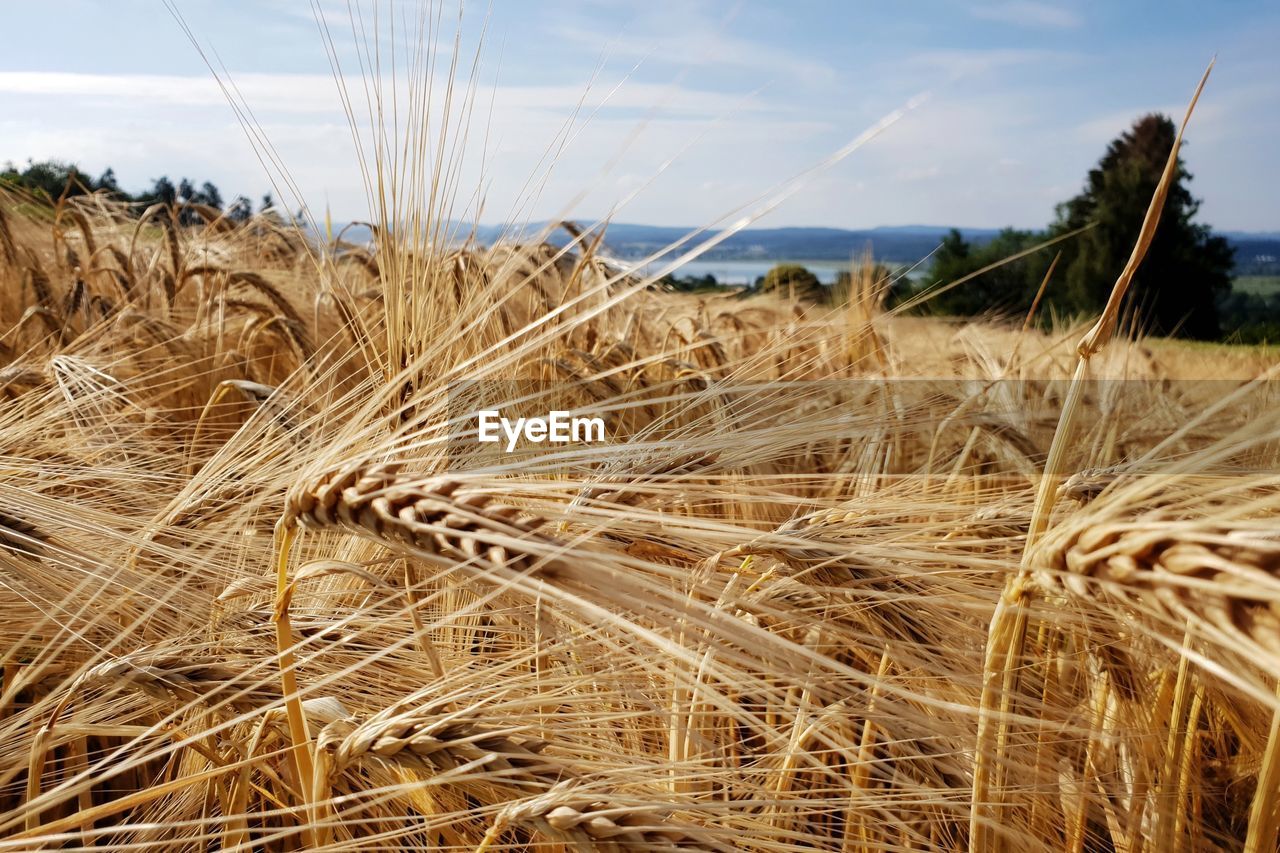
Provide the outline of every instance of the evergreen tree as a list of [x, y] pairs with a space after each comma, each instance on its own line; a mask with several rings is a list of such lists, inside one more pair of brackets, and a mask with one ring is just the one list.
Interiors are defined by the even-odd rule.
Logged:
[[107, 192], [112, 195], [119, 196], [123, 194], [121, 189], [118, 184], [113, 168], [107, 167], [97, 180], [95, 185], [95, 189]]
[[171, 206], [177, 202], [177, 190], [171, 180], [166, 175], [154, 180], [151, 189], [146, 198], [149, 203], [162, 203]]
[[219, 190], [212, 182], [205, 181], [202, 185], [198, 195], [200, 202], [221, 211], [223, 207], [223, 200]]
[[[1065, 244], [1060, 285], [1050, 284], [1048, 302], [1070, 311], [1100, 312], [1136, 241], [1144, 215], [1157, 186], [1176, 135], [1175, 124], [1165, 116], [1152, 114], [1140, 118], [1132, 128], [1111, 142], [1097, 166], [1089, 172], [1083, 192], [1059, 206], [1052, 232], [1061, 233], [1093, 223], [1094, 227]], [[1234, 252], [1224, 238], [1212, 235], [1208, 226], [1192, 222], [1200, 205], [1186, 186], [1191, 178], [1180, 157], [1153, 242], [1126, 298], [1126, 310], [1146, 333], [1212, 339], [1221, 335], [1215, 300], [1229, 291]]]
[[90, 192], [95, 188], [95, 182], [92, 177], [81, 171], [76, 164], [53, 160], [37, 162], [28, 159], [26, 169], [19, 170], [11, 163], [7, 164], [4, 170], [0, 172], [0, 180], [52, 201], [65, 195], [69, 197]]
[[249, 220], [253, 214], [251, 201], [245, 196], [239, 195], [233, 201], [228, 209], [228, 218], [236, 222], [244, 222]]

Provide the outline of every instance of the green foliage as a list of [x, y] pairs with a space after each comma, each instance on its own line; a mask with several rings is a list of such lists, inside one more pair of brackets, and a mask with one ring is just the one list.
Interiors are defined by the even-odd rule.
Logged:
[[154, 180], [150, 192], [138, 197], [139, 201], [148, 205], [156, 203], [161, 203], [172, 206], [177, 202], [177, 189], [166, 175]]
[[710, 274], [705, 274], [700, 276], [679, 276], [669, 275], [664, 277], [660, 283], [664, 288], [678, 292], [702, 292], [728, 289], [719, 283], [715, 276]]
[[0, 172], [0, 183], [22, 189], [52, 201], [62, 197], [64, 193], [68, 196], [82, 195], [102, 189], [109, 191], [118, 190], [113, 170], [107, 169], [97, 181], [81, 170], [74, 164], [53, 160], [36, 163], [28, 159], [26, 167], [21, 170], [10, 161]]
[[[1050, 287], [1049, 302], [1071, 310], [1098, 311], [1105, 303], [1115, 279], [1131, 253], [1150, 200], [1155, 191], [1177, 133], [1170, 118], [1153, 114], [1140, 118], [1131, 129], [1112, 142], [1096, 167], [1089, 172], [1084, 192], [1060, 205], [1050, 233], [1063, 233], [1094, 222], [1096, 226], [1065, 246], [1061, 287]], [[1233, 253], [1225, 238], [1212, 235], [1208, 226], [1192, 222], [1200, 205], [1186, 186], [1191, 177], [1178, 157], [1174, 181], [1170, 187], [1154, 240], [1132, 283], [1125, 307], [1145, 332], [1210, 340], [1221, 335], [1215, 300], [1229, 292]]]
[[1275, 295], [1280, 295], [1280, 276], [1268, 275], [1239, 275], [1232, 280], [1232, 293], [1240, 293], [1255, 294], [1264, 296]]
[[1217, 314], [1224, 332], [1224, 338], [1229, 341], [1251, 344], [1280, 342], [1280, 290], [1272, 291], [1250, 292], [1246, 290], [1235, 290], [1219, 297], [1216, 304]]
[[[224, 202], [220, 190], [210, 180], [199, 183], [183, 177], [176, 186], [166, 175], [154, 179], [149, 189], [133, 195], [120, 187], [113, 169], [108, 168], [96, 180], [73, 164], [54, 160], [39, 162], [29, 160], [23, 169], [10, 162], [0, 171], [0, 182], [51, 200], [97, 192], [104, 192], [115, 198], [136, 204], [140, 209], [156, 203], [172, 205], [182, 202], [198, 203], [222, 211]], [[233, 218], [243, 221], [251, 215], [252, 209], [246, 197], [238, 196], [230, 212]], [[183, 214], [183, 224], [193, 224], [202, 220], [193, 214]]]
[[1026, 314], [1052, 257], [1051, 251], [1047, 249], [1009, 263], [1000, 263], [1042, 241], [1044, 237], [1034, 232], [1006, 229], [992, 240], [976, 247], [969, 244], [957, 229], [952, 229], [935, 255], [932, 278], [945, 286], [994, 263], [999, 265], [970, 281], [940, 293], [925, 304], [936, 313], [972, 316], [987, 313], [1010, 314]]
[[[975, 315], [990, 312], [1021, 314], [1028, 310], [1055, 251], [1062, 249], [1063, 258], [1048, 286], [1040, 316], [1100, 313], [1132, 250], [1176, 136], [1176, 129], [1170, 118], [1147, 114], [1111, 143], [1103, 157], [1088, 174], [1083, 192], [1058, 206], [1056, 218], [1045, 234], [1007, 229], [992, 241], [975, 248], [953, 230], [936, 255], [932, 279], [943, 286], [1048, 239], [1090, 225], [1082, 234], [1022, 259], [999, 266], [930, 300], [926, 306], [937, 313]], [[1208, 226], [1193, 221], [1200, 205], [1186, 186], [1191, 177], [1179, 157], [1156, 235], [1127, 295], [1123, 313], [1147, 333], [1213, 339], [1220, 336], [1219, 303], [1229, 291], [1234, 252], [1224, 238], [1212, 234]]]
[[244, 222], [249, 220], [253, 213], [251, 201], [245, 195], [239, 195], [232, 202], [227, 211], [228, 218], [235, 222]]
[[790, 298], [826, 299], [826, 292], [816, 275], [803, 266], [796, 264], [777, 264], [757, 281], [757, 290], [766, 293], [779, 293]]

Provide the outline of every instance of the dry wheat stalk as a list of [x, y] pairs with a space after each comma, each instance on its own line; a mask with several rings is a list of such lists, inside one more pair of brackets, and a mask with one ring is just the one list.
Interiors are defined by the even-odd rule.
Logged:
[[1070, 476], [1058, 489], [1058, 497], [1064, 497], [1085, 505], [1094, 500], [1126, 472], [1126, 466], [1107, 466], [1109, 467], [1083, 469]]
[[1064, 471], [1066, 454], [1092, 359], [1109, 343], [1118, 323], [1123, 299], [1153, 240], [1169, 188], [1177, 169], [1179, 149], [1188, 123], [1213, 67], [1212, 60], [1201, 78], [1192, 97], [1143, 220], [1135, 246], [1115, 282], [1102, 315], [1077, 345], [1078, 361], [1040, 479], [1019, 571], [1010, 577], [991, 617], [980, 697], [970, 815], [969, 853], [1000, 853], [1004, 839], [992, 830], [1002, 817], [1003, 793], [992, 769], [1003, 766], [1009, 730], [1009, 713], [1021, 669], [1019, 659], [1023, 652], [1027, 621], [1026, 608], [1031, 592], [1029, 556], [1040, 537], [1047, 530]]
[[[1280, 536], [1269, 522], [1202, 520], [1179, 522], [1156, 518], [1113, 522], [1082, 523], [1045, 542], [1034, 556], [1039, 584], [1068, 592], [1092, 604], [1100, 591], [1142, 601], [1145, 610], [1161, 610], [1172, 623], [1192, 625], [1202, 619], [1238, 647], [1262, 649], [1263, 654], [1280, 655]], [[1280, 794], [1280, 708], [1274, 714], [1249, 820], [1245, 849], [1253, 853], [1275, 848], [1277, 819], [1275, 803]], [[1164, 772], [1167, 777], [1172, 773], [1172, 756]], [[1173, 830], [1162, 822], [1161, 829], [1165, 834]]]
[[65, 215], [72, 219], [81, 232], [87, 252], [92, 255], [97, 251], [97, 245], [91, 224], [83, 212], [73, 207], [64, 207], [59, 210], [55, 222], [55, 230], [61, 217]]
[[1099, 585], [1155, 601], [1177, 623], [1195, 615], [1238, 640], [1251, 641], [1273, 653], [1280, 654], [1280, 536], [1272, 525], [1207, 521], [1177, 522], [1157, 520], [1083, 524], [1056, 538], [1035, 560], [1041, 581], [1087, 599], [1097, 596]]
[[16, 244], [13, 236], [8, 217], [2, 205], [0, 205], [0, 255], [4, 260], [7, 266], [13, 267], [18, 265], [18, 256]]
[[468, 777], [475, 776], [478, 781], [525, 790], [544, 791], [572, 773], [567, 761], [541, 754], [547, 742], [520, 734], [518, 728], [494, 729], [476, 722], [471, 711], [447, 711], [441, 702], [406, 711], [394, 707], [365, 720], [353, 717], [331, 723], [322, 729], [317, 740], [317, 748], [330, 756], [330, 773], [335, 775], [364, 761], [381, 761], [431, 775], [464, 768]]
[[258, 710], [280, 699], [280, 695], [272, 685], [254, 679], [222, 659], [177, 653], [137, 653], [99, 664], [86, 671], [68, 691], [72, 694], [85, 687], [103, 684], [127, 685], [163, 701], [183, 704], [200, 703], [210, 706], [226, 705], [239, 713]]
[[0, 549], [24, 554], [29, 556], [38, 557], [45, 553], [45, 547], [49, 541], [37, 526], [0, 509]]
[[715, 464], [720, 456], [716, 451], [701, 453], [695, 452], [657, 460], [642, 460], [623, 475], [609, 477], [608, 481], [584, 487], [574, 502], [591, 500], [622, 505], [635, 505], [644, 501], [648, 491], [640, 482], [649, 478], [675, 477], [701, 470]]
[[563, 782], [543, 795], [506, 806], [498, 815], [480, 850], [485, 849], [509, 826], [527, 825], [555, 838], [560, 838], [584, 850], [604, 850], [619, 853], [647, 853], [651, 851], [720, 851], [734, 849], [709, 838], [706, 830], [670, 820], [671, 808], [649, 804], [639, 805], [624, 805], [601, 800], [598, 795], [578, 790], [574, 782]]
[[522, 571], [532, 570], [545, 577], [554, 576], [559, 561], [542, 557], [561, 546], [555, 539], [536, 530], [546, 522], [512, 506], [490, 505], [495, 496], [481, 493], [462, 494], [463, 482], [446, 478], [427, 480], [397, 473], [395, 467], [351, 465], [289, 496], [283, 523], [287, 528], [297, 523], [314, 528], [340, 527], [393, 544], [404, 544], [450, 560], [475, 561]]

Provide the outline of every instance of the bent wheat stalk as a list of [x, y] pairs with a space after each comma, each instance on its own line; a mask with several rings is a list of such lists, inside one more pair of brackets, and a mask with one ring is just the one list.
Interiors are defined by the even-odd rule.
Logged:
[[624, 805], [610, 803], [576, 790], [573, 783], [566, 781], [541, 796], [510, 805], [502, 810], [477, 849], [477, 853], [487, 851], [508, 827], [520, 825], [529, 826], [548, 836], [566, 841], [578, 849], [617, 851], [621, 853], [648, 853], [652, 851], [726, 851], [734, 849], [710, 839], [706, 831], [669, 820], [670, 809], [651, 805]]
[[473, 719], [470, 710], [447, 711], [444, 703], [435, 703], [406, 711], [394, 707], [365, 720], [355, 717], [329, 723], [318, 738], [318, 748], [328, 756], [329, 774], [333, 776], [354, 765], [370, 761], [380, 762], [431, 775], [461, 768], [467, 768], [467, 778], [517, 790], [541, 792], [547, 790], [571, 772], [563, 760], [542, 755], [546, 742], [536, 738], [523, 736], [517, 729], [497, 729], [484, 726]]
[[[1164, 613], [1174, 622], [1205, 622], [1219, 631], [1232, 646], [1256, 648], [1273, 656], [1280, 653], [1280, 616], [1273, 603], [1280, 595], [1280, 538], [1269, 523], [1209, 520], [1172, 524], [1163, 519], [1104, 524], [1086, 522], [1053, 538], [1034, 556], [1038, 585], [1090, 600], [1114, 591], [1127, 600]], [[1273, 718], [1248, 824], [1245, 850], [1254, 851], [1276, 849], [1276, 803], [1280, 796], [1280, 710], [1276, 710]], [[1175, 740], [1172, 727], [1161, 783], [1168, 796], [1182, 797], [1177, 791]], [[1184, 718], [1186, 656], [1179, 670], [1179, 701], [1175, 703], [1174, 720]], [[1175, 818], [1165, 813], [1157, 828], [1167, 840], [1158, 849], [1170, 849]]]
[[315, 781], [311, 740], [296, 677], [296, 660], [293, 650], [293, 633], [289, 615], [289, 606], [292, 590], [288, 575], [288, 556], [297, 528], [283, 523], [277, 525], [276, 535], [278, 555], [276, 601], [272, 617], [276, 628], [277, 650], [291, 746], [290, 756], [293, 763], [307, 816], [303, 837], [305, 846], [315, 846], [314, 828], [318, 822], [312, 803]]
[[534, 547], [549, 552], [561, 544], [536, 530], [545, 522], [510, 506], [489, 506], [494, 496], [475, 493], [453, 497], [463, 485], [461, 481], [449, 479], [422, 480], [400, 475], [394, 466], [368, 466], [356, 464], [324, 478], [290, 496], [281, 524], [292, 531], [297, 524], [316, 529], [341, 527], [391, 543], [409, 544], [440, 557], [465, 561], [474, 560], [521, 570], [534, 569], [547, 576], [556, 570], [555, 560], [542, 560], [530, 550]]
[[1079, 408], [1091, 358], [1109, 343], [1119, 320], [1122, 304], [1133, 278], [1153, 240], [1165, 200], [1176, 173], [1183, 134], [1213, 67], [1212, 60], [1203, 74], [1189, 104], [1156, 189], [1145, 216], [1134, 249], [1116, 281], [1102, 315], [1077, 346], [1078, 362], [1063, 406], [1039, 485], [1019, 571], [1011, 576], [997, 604], [990, 624], [982, 679], [971, 803], [969, 848], [972, 853], [997, 853], [1003, 845], [994, 829], [1002, 806], [1002, 791], [992, 789], [992, 770], [1003, 765], [1009, 732], [1009, 714], [1026, 633], [1026, 609], [1031, 591], [1028, 555], [1047, 528], [1064, 470], [1073, 424]]

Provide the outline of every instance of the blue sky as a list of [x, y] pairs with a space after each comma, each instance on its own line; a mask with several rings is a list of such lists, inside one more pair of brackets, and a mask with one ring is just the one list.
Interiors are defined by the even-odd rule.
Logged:
[[[1031, 2], [1027, 0], [919, 0], [912, 2], [622, 0], [496, 0], [466, 6], [458, 55], [467, 70], [482, 30], [476, 101], [457, 176], [459, 208], [488, 222], [559, 216], [690, 226], [714, 223], [813, 165], [920, 92], [927, 100], [850, 157], [818, 174], [759, 224], [852, 227], [916, 223], [1038, 227], [1050, 220], [1054, 203], [1074, 194], [1110, 139], [1145, 111], [1180, 114], [1206, 62], [1216, 53], [1219, 62], [1189, 132], [1185, 152], [1205, 221], [1225, 230], [1280, 230], [1280, 6], [1272, 2]], [[161, 174], [214, 180], [225, 192], [259, 195], [271, 186], [267, 173], [202, 60], [161, 0], [7, 2], [6, 28], [32, 38], [9, 38], [0, 59], [0, 161], [59, 157], [95, 172], [111, 164], [124, 186], [140, 188]], [[309, 1], [174, 0], [200, 41], [219, 56], [312, 210], [329, 205], [338, 219], [363, 218], [367, 208], [359, 163]], [[323, 5], [340, 61], [358, 91], [357, 53], [345, 2]], [[455, 3], [442, 16], [441, 64], [453, 57]], [[381, 4], [383, 48], [390, 49], [388, 6]], [[414, 18], [417, 3], [397, 4], [399, 20]], [[364, 2], [364, 23], [371, 26], [374, 4]], [[563, 142], [551, 168], [544, 155]]]

